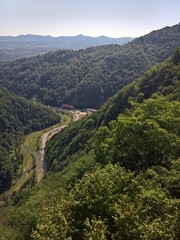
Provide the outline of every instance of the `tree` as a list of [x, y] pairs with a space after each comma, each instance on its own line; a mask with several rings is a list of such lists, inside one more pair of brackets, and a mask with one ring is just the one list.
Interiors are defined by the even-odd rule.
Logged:
[[180, 130], [179, 125], [179, 110], [180, 106], [179, 102], [169, 102], [165, 97], [159, 97], [155, 95], [155, 96], [145, 101], [141, 104], [131, 101], [132, 109], [126, 110], [124, 114], [119, 115], [117, 120], [110, 122], [109, 127], [101, 127], [96, 134], [94, 141], [94, 148], [97, 161], [105, 166], [109, 162], [119, 162], [121, 166], [133, 170], [142, 170], [155, 165], [159, 165], [168, 166], [171, 160], [179, 156], [179, 139], [178, 135]]

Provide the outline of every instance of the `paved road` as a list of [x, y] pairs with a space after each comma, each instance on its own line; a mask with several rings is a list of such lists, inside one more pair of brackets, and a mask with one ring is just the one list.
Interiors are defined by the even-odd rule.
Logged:
[[[46, 170], [45, 155], [45, 149], [47, 141], [53, 136], [57, 133], [61, 131], [61, 130], [69, 125], [65, 125], [67, 124], [61, 126], [57, 125], [53, 126], [50, 130], [43, 133], [40, 139], [39, 150], [39, 158], [37, 158], [36, 163], [36, 174], [37, 182], [39, 182], [41, 180], [45, 173], [47, 169]], [[79, 119], [83, 117], [88, 113], [85, 113], [77, 110], [75, 111], [69, 111], [73, 116], [73, 121], [75, 122], [79, 120]]]
[[64, 128], [68, 126], [67, 125], [59, 126], [55, 125], [52, 129], [43, 133], [40, 139], [39, 154], [39, 158], [36, 162], [36, 172], [37, 182], [39, 182], [41, 180], [45, 173], [47, 169], [46, 170], [46, 165], [44, 160], [45, 152], [45, 147], [48, 140], [53, 136]]

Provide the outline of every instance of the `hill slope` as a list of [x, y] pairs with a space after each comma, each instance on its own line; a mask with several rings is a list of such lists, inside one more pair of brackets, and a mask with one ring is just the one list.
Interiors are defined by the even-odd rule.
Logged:
[[115, 120], [119, 114], [123, 112], [126, 108], [130, 107], [129, 100], [130, 96], [138, 100], [137, 101], [141, 102], [145, 99], [147, 99], [155, 93], [161, 94], [168, 97], [171, 100], [180, 100], [180, 87], [179, 83], [180, 77], [180, 48], [174, 53], [173, 57], [158, 65], [149, 70], [143, 77], [138, 79], [132, 83], [125, 87], [114, 96], [108, 100], [108, 102], [101, 107], [97, 112], [86, 118], [85, 118], [68, 128], [63, 130], [62, 134], [57, 134], [48, 144], [46, 157], [48, 168], [52, 170], [55, 168], [58, 169], [62, 169], [69, 162], [70, 156], [78, 152], [80, 155], [84, 154], [91, 149], [91, 139], [96, 131], [100, 126], [108, 125], [110, 121]]
[[52, 52], [42, 56], [18, 60], [1, 66], [0, 73], [0, 85], [4, 86], [16, 93], [27, 98], [36, 98], [45, 104], [59, 106], [63, 103], [67, 103], [72, 104], [79, 108], [83, 108], [87, 107], [96, 108], [100, 107], [108, 98], [116, 93], [126, 85], [144, 73], [151, 66], [165, 60], [168, 56], [172, 55], [175, 50], [180, 44], [180, 24], [162, 29], [151, 33], [143, 37], [136, 39], [130, 43], [122, 46], [114, 45], [95, 47], [77, 51], [68, 50]]
[[91, 37], [80, 35], [73, 37], [56, 37], [46, 36], [34, 35], [28, 34], [30, 35], [21, 35], [16, 37], [0, 36], [0, 61], [8, 61], [17, 59], [25, 57], [31, 57], [40, 54], [46, 53], [50, 51], [54, 51], [60, 49], [72, 49], [74, 50], [86, 48], [91, 46], [95, 46], [111, 44], [119, 44], [121, 45], [126, 43], [132, 41], [132, 38], [125, 37], [123, 38], [111, 38], [103, 36], [97, 37]]
[[22, 140], [23, 135], [35, 131], [39, 130], [54, 124], [59, 121], [59, 117], [54, 113], [47, 108], [41, 106], [27, 100], [21, 97], [18, 97], [4, 89], [0, 87], [0, 193], [1, 193], [10, 186], [16, 172], [19, 166], [22, 162], [22, 157], [20, 153], [19, 145]]
[[[179, 239], [179, 212], [180, 182], [179, 139], [180, 135], [179, 116], [180, 104], [178, 100], [180, 96], [179, 86], [180, 74], [180, 50], [179, 48], [171, 58], [151, 69], [143, 76], [124, 88], [108, 101], [102, 108], [92, 115], [73, 124], [55, 136], [49, 143], [47, 150], [47, 158], [51, 173], [40, 184], [24, 195], [19, 195], [15, 198], [13, 206], [0, 209], [0, 232], [3, 239], [47, 239], [97, 239], [132, 240], [136, 239], [145, 240], [160, 240]], [[53, 170], [61, 170], [55, 174]], [[9, 216], [4, 216], [7, 211]]]

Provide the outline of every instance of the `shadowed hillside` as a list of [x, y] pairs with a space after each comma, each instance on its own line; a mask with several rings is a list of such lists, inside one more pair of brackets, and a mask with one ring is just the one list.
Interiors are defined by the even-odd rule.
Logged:
[[120, 113], [122, 113], [125, 109], [130, 107], [129, 99], [134, 98], [141, 103], [144, 99], [148, 99], [155, 93], [167, 96], [168, 99], [173, 100], [180, 100], [180, 87], [179, 83], [180, 77], [180, 48], [174, 53], [173, 57], [147, 71], [144, 76], [136, 80], [132, 83], [125, 87], [114, 96], [107, 101], [97, 112], [86, 118], [85, 118], [68, 128], [63, 130], [62, 134], [58, 134], [48, 143], [47, 150], [47, 162], [49, 169], [62, 169], [67, 163], [70, 156], [78, 152], [83, 154], [91, 149], [91, 140], [95, 133], [97, 129], [101, 126], [105, 126], [109, 125], [109, 122], [116, 119]]
[[13, 179], [23, 159], [20, 153], [20, 149], [19, 147], [22, 140], [23, 135], [35, 131], [39, 130], [52, 125], [59, 121], [59, 116], [54, 113], [47, 108], [29, 101], [21, 97], [19, 97], [9, 92], [3, 88], [0, 88], [0, 193], [1, 193], [10, 186]]

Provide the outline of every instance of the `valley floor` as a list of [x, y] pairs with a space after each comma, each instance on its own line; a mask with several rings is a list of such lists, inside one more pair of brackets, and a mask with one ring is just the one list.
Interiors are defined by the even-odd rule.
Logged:
[[0, 201], [3, 202], [3, 199], [9, 199], [14, 193], [19, 191], [31, 178], [35, 178], [37, 183], [40, 182], [44, 175], [46, 171], [46, 164], [44, 160], [45, 158], [45, 149], [47, 141], [51, 139], [53, 136], [64, 128], [67, 127], [69, 122], [74, 121], [74, 122], [85, 116], [87, 113], [79, 111], [80, 110], [75, 110], [71, 111], [67, 111], [63, 116], [62, 114], [62, 120], [60, 123], [53, 126], [40, 131], [34, 132], [25, 137], [25, 138], [21, 146], [21, 153], [23, 156], [23, 163], [19, 171], [19, 176], [14, 182], [11, 188], [0, 196]]

